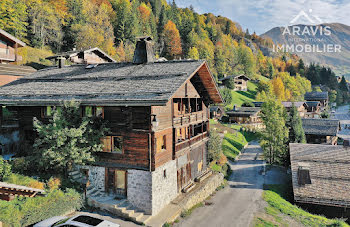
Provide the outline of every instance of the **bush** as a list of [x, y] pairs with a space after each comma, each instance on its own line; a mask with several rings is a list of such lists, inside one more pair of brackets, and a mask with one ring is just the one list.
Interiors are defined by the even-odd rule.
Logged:
[[231, 104], [232, 100], [232, 95], [231, 90], [227, 88], [222, 88], [224, 89], [220, 89], [220, 91], [224, 100], [227, 105]]
[[23, 173], [28, 173], [28, 172], [30, 169], [30, 161], [28, 157], [18, 157], [20, 158], [16, 158], [12, 160], [11, 161], [12, 171], [16, 173], [25, 174]]
[[2, 180], [8, 183], [20, 185], [30, 187], [39, 189], [43, 189], [45, 188], [45, 184], [34, 179], [30, 177], [25, 176], [18, 174], [11, 174]]
[[58, 178], [50, 178], [47, 184], [50, 190], [53, 190], [58, 189], [61, 184], [61, 180]]
[[5, 178], [11, 175], [11, 165], [0, 156], [0, 181], [1, 181]]
[[0, 214], [0, 219], [5, 225], [17, 227], [18, 226], [27, 226], [48, 218], [53, 216], [62, 215], [68, 212], [80, 209], [82, 207], [83, 201], [79, 193], [71, 189], [67, 189], [66, 192], [59, 190], [54, 190], [48, 193], [46, 197], [33, 197], [35, 198], [18, 197], [14, 200], [9, 202], [0, 200], [0, 210], [2, 211]]

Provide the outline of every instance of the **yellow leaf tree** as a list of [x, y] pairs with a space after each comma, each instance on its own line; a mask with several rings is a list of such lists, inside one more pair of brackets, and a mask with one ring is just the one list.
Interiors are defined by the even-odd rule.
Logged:
[[173, 22], [169, 20], [167, 24], [164, 26], [164, 30], [165, 46], [166, 47], [165, 52], [165, 56], [170, 59], [173, 59], [181, 55], [182, 53], [181, 40], [179, 31], [176, 26]]

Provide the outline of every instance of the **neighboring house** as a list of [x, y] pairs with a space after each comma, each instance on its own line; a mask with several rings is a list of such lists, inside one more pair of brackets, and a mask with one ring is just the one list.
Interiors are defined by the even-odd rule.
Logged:
[[213, 119], [221, 119], [221, 118], [225, 113], [225, 111], [223, 107], [221, 106], [211, 106], [210, 109], [210, 118]]
[[243, 75], [235, 76], [231, 75], [233, 76], [229, 76], [219, 79], [224, 86], [228, 86], [227, 85], [233, 78], [235, 86], [234, 91], [247, 91], [248, 89], [248, 88], [247, 84], [250, 79], [247, 76]]
[[321, 103], [318, 101], [308, 101], [306, 102], [307, 106], [307, 112], [305, 114], [305, 118], [316, 118], [316, 119], [320, 118], [321, 112]]
[[290, 111], [293, 106], [294, 105], [297, 109], [297, 110], [299, 113], [300, 117], [304, 117], [307, 111], [308, 106], [307, 105], [305, 102], [282, 102], [282, 104], [286, 109], [287, 112], [291, 112]]
[[18, 56], [18, 48], [26, 46], [26, 44], [20, 40], [16, 38], [10, 34], [1, 29], [0, 30], [0, 86], [11, 82], [31, 73], [35, 72], [36, 70], [30, 67], [26, 66], [21, 66], [15, 64], [22, 60], [22, 56]]
[[104, 146], [103, 152], [97, 153], [98, 161], [92, 166], [80, 167], [89, 177], [91, 186], [101, 193], [110, 193], [125, 199], [135, 207], [147, 214], [157, 214], [161, 209], [172, 201], [179, 193], [196, 179], [206, 173], [208, 169], [207, 157], [208, 153], [209, 105], [223, 103], [222, 99], [207, 63], [201, 60], [191, 60], [154, 62], [153, 45], [148, 37], [138, 40], [133, 63], [112, 63], [86, 66], [82, 65], [62, 66], [39, 71], [32, 75], [13, 82], [5, 87], [0, 88], [0, 104], [5, 105], [11, 110], [17, 112], [22, 136], [25, 140], [33, 142], [33, 116], [47, 123], [50, 116], [50, 110], [62, 104], [64, 100], [76, 100], [81, 103], [82, 113], [102, 117], [108, 121], [111, 133], [102, 139]]
[[47, 57], [47, 59], [52, 60], [58, 61], [61, 59], [65, 59], [70, 62], [76, 64], [98, 64], [111, 62], [109, 63], [115, 63], [116, 61], [110, 56], [100, 49], [96, 47], [91, 49], [83, 50], [76, 50], [60, 53], [54, 56]]
[[327, 108], [329, 103], [328, 92], [307, 92], [304, 97], [306, 101], [319, 101], [321, 105], [321, 110], [323, 110]]
[[338, 139], [337, 135], [340, 129], [340, 121], [338, 120], [322, 119], [302, 119], [303, 128], [306, 136], [307, 143], [314, 144], [325, 144], [336, 145], [337, 143], [337, 139]]
[[0, 182], [0, 200], [10, 201], [14, 199], [15, 199], [16, 196], [31, 197], [39, 196], [43, 196], [45, 195], [45, 191], [40, 189], [33, 188], [19, 185], [11, 184], [4, 182]]
[[263, 107], [261, 106], [265, 103], [263, 102], [251, 102], [253, 103], [255, 107]]
[[229, 121], [232, 123], [243, 124], [247, 124], [259, 127], [262, 123], [261, 117], [259, 115], [261, 111], [261, 108], [257, 107], [234, 107], [234, 109], [230, 111], [227, 111], [226, 113], [229, 117]]
[[290, 154], [292, 177], [294, 200], [300, 203], [308, 203], [328, 206], [343, 207], [345, 208], [350, 206], [350, 180], [349, 176], [350, 162], [350, 148], [342, 146], [321, 145], [315, 144], [290, 144]]

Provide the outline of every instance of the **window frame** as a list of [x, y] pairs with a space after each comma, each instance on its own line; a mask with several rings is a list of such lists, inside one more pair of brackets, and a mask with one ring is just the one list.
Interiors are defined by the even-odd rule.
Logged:
[[[118, 154], [124, 154], [124, 140], [123, 136], [111, 136], [111, 153]], [[114, 139], [116, 138], [120, 138], [121, 140], [121, 153], [115, 152], [114, 149]]]

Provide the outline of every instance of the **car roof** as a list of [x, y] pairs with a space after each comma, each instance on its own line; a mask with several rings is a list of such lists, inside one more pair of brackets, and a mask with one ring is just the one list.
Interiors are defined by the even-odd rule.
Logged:
[[[58, 227], [66, 225], [73, 225], [79, 227], [119, 227], [120, 225], [113, 223], [109, 221], [98, 218], [90, 215], [84, 214], [82, 215], [78, 215], [71, 218], [66, 222], [62, 224], [57, 226]], [[80, 217], [82, 217], [91, 218], [92, 222], [91, 224], [85, 223], [78, 221], [74, 220]], [[97, 220], [101, 220], [101, 221], [99, 224], [98, 221], [94, 223], [93, 219]]]

